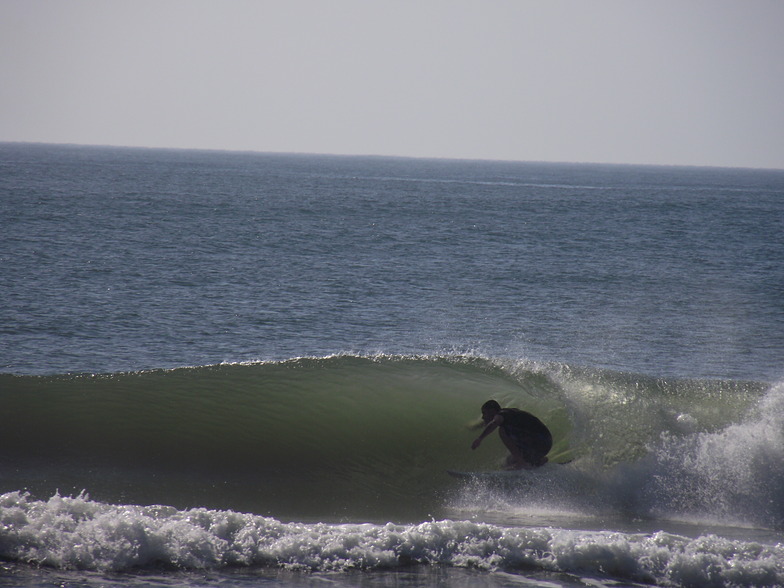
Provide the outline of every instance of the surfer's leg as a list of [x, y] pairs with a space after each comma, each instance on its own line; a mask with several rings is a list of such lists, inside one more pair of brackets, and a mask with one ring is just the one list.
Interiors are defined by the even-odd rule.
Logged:
[[505, 469], [531, 469], [535, 466], [527, 460], [522, 448], [519, 445], [518, 440], [506, 434], [503, 429], [499, 429], [499, 434], [504, 444], [510, 453], [511, 454], [507, 457]]
[[527, 435], [507, 435], [502, 428], [499, 433], [505, 445], [510, 452], [506, 467], [508, 469], [533, 469], [542, 466], [548, 462], [547, 456], [552, 446], [552, 440], [549, 438]]
[[521, 450], [524, 456], [524, 459], [534, 467], [540, 467], [548, 462], [547, 456], [552, 446], [552, 441], [549, 439], [535, 437], [526, 439]]

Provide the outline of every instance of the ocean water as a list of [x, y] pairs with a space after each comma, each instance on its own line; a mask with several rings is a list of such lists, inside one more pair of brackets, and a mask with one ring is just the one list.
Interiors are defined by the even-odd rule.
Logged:
[[[407, 159], [133, 149], [5, 143], [0, 152], [0, 586], [245, 586], [266, 585], [635, 586], [772, 586], [784, 584], [784, 171]], [[481, 404], [489, 398], [536, 413], [552, 429], [555, 441], [548, 466], [505, 481], [460, 481], [446, 472], [498, 470], [505, 454], [496, 437], [471, 452]]]

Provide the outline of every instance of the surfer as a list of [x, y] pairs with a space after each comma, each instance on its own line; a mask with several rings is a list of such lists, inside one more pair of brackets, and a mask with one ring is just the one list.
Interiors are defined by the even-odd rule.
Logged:
[[514, 408], [502, 408], [496, 400], [489, 400], [482, 407], [482, 419], [486, 426], [481, 434], [472, 444], [472, 450], [477, 449], [485, 438], [498, 428], [500, 438], [510, 453], [506, 461], [506, 469], [532, 469], [544, 465], [548, 460], [546, 456], [552, 446], [552, 436], [548, 428], [535, 416], [527, 412]]

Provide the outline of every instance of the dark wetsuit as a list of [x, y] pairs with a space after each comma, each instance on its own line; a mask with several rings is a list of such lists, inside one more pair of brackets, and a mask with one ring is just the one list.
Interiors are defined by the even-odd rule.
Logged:
[[552, 436], [548, 428], [537, 418], [531, 414], [514, 408], [505, 408], [500, 411], [503, 421], [501, 427], [507, 436], [511, 438], [515, 445], [519, 447], [526, 461], [536, 466], [540, 465], [545, 457], [552, 447]]

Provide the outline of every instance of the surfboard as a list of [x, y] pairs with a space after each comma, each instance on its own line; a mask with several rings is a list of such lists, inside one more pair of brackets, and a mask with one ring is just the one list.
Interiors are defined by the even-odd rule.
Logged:
[[530, 470], [521, 469], [517, 470], [464, 471], [456, 470], [447, 470], [448, 474], [453, 477], [464, 480], [480, 481], [500, 483], [517, 483], [530, 482], [531, 480], [529, 476], [534, 472], [549, 468], [552, 464], [563, 466], [572, 463], [575, 458], [570, 450], [566, 450], [549, 457], [549, 461], [543, 466]]
[[574, 460], [570, 457], [560, 455], [556, 458], [563, 461], [551, 461], [541, 467], [530, 470], [521, 469], [515, 470], [466, 471], [454, 470], [447, 470], [448, 474], [453, 477], [464, 480], [511, 484], [530, 483], [532, 480], [531, 476], [535, 476], [537, 472], [544, 470], [549, 471], [551, 464], [562, 466], [570, 463]]
[[495, 482], [522, 482], [527, 481], [530, 474], [530, 470], [511, 470], [483, 471], [471, 472], [465, 471], [447, 470], [448, 474], [453, 477], [464, 480]]

